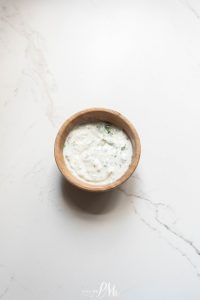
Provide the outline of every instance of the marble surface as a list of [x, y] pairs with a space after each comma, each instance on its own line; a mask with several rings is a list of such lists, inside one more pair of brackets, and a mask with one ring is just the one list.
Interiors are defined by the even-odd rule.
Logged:
[[[0, 9], [0, 204], [0, 299], [11, 300], [102, 299], [169, 300], [200, 300], [200, 190], [199, 185], [200, 149], [200, 2], [196, 0], [159, 0], [91, 0], [41, 1], [0, 0]], [[53, 149], [55, 136], [62, 122], [72, 114], [82, 109], [95, 106], [107, 107], [120, 111], [134, 123], [141, 137], [142, 155], [138, 169], [129, 181], [118, 189], [104, 194], [88, 194], [74, 189], [63, 180], [54, 162]], [[100, 292], [103, 282], [105, 289]]]

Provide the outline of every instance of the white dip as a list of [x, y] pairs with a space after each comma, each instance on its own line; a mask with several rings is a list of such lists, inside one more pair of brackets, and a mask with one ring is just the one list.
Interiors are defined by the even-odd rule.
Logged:
[[66, 165], [70, 169], [74, 176], [83, 181], [91, 184], [100, 185], [105, 185], [113, 182], [122, 176], [127, 170], [132, 160], [133, 153], [133, 149], [131, 141], [123, 130], [109, 123], [101, 122], [95, 122], [93, 123], [86, 123], [75, 127], [68, 135], [64, 144], [63, 153]]

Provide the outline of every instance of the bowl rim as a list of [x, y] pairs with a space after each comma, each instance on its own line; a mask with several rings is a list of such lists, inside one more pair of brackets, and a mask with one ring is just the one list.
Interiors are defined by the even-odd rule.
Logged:
[[[127, 118], [117, 111], [111, 109], [94, 107], [95, 108], [88, 108], [80, 111], [74, 114], [65, 121], [59, 129], [55, 139], [54, 148], [54, 155], [57, 166], [60, 171], [66, 180], [75, 186], [83, 190], [91, 192], [101, 192], [111, 190], [117, 187], [126, 181], [130, 177], [137, 167], [140, 159], [141, 153], [141, 145], [139, 136], [135, 128], [131, 122]], [[66, 165], [63, 161], [63, 150], [60, 146], [63, 133], [66, 129], [71, 123], [85, 114], [93, 112], [105, 112], [113, 115], [117, 118], [121, 119], [126, 124], [133, 135], [134, 144], [134, 150], [135, 150], [133, 159], [129, 167], [125, 173], [119, 178], [113, 182], [105, 185], [94, 185], [83, 181], [74, 176], [70, 169]], [[130, 137], [130, 136], [125, 129], [126, 134]]]

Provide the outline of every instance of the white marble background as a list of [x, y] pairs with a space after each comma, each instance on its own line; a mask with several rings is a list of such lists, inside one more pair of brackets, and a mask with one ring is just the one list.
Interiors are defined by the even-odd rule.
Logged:
[[[26, 0], [0, 0], [0, 242], [0, 299], [9, 300], [69, 300], [89, 299], [91, 295], [84, 291], [98, 289], [102, 281], [109, 282], [117, 287], [118, 299], [139, 300], [200, 300], [200, 294], [200, 74], [200, 1], [196, 0], [60, 0]], [[87, 107], [94, 106], [109, 107], [122, 112], [134, 123], [140, 134], [142, 143], [142, 159], [135, 175], [119, 189], [109, 193], [98, 195], [87, 194], [72, 188], [64, 182], [54, 162], [53, 151], [54, 138], [61, 123], [73, 113]], [[112, 295], [105, 294], [103, 299], [113, 299]]]

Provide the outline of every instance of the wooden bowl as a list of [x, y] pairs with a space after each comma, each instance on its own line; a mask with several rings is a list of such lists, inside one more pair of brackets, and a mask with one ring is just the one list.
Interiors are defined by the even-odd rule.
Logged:
[[[56, 162], [59, 169], [65, 178], [72, 184], [77, 187], [87, 191], [97, 192], [110, 190], [117, 187], [128, 179], [135, 170], [138, 164], [140, 158], [141, 150], [140, 140], [137, 132], [133, 125], [123, 116], [118, 112], [109, 109], [101, 108], [91, 108], [79, 112], [75, 114], [65, 121], [58, 133], [55, 140], [54, 153]], [[80, 180], [72, 174], [72, 173], [67, 167], [64, 160], [63, 152], [63, 148], [66, 137], [72, 129], [76, 125], [86, 122], [92, 122], [94, 121], [103, 121], [108, 122], [124, 130], [129, 137], [131, 141], [134, 146], [134, 155], [131, 163], [129, 167], [122, 177], [111, 183], [106, 185], [93, 185]]]

